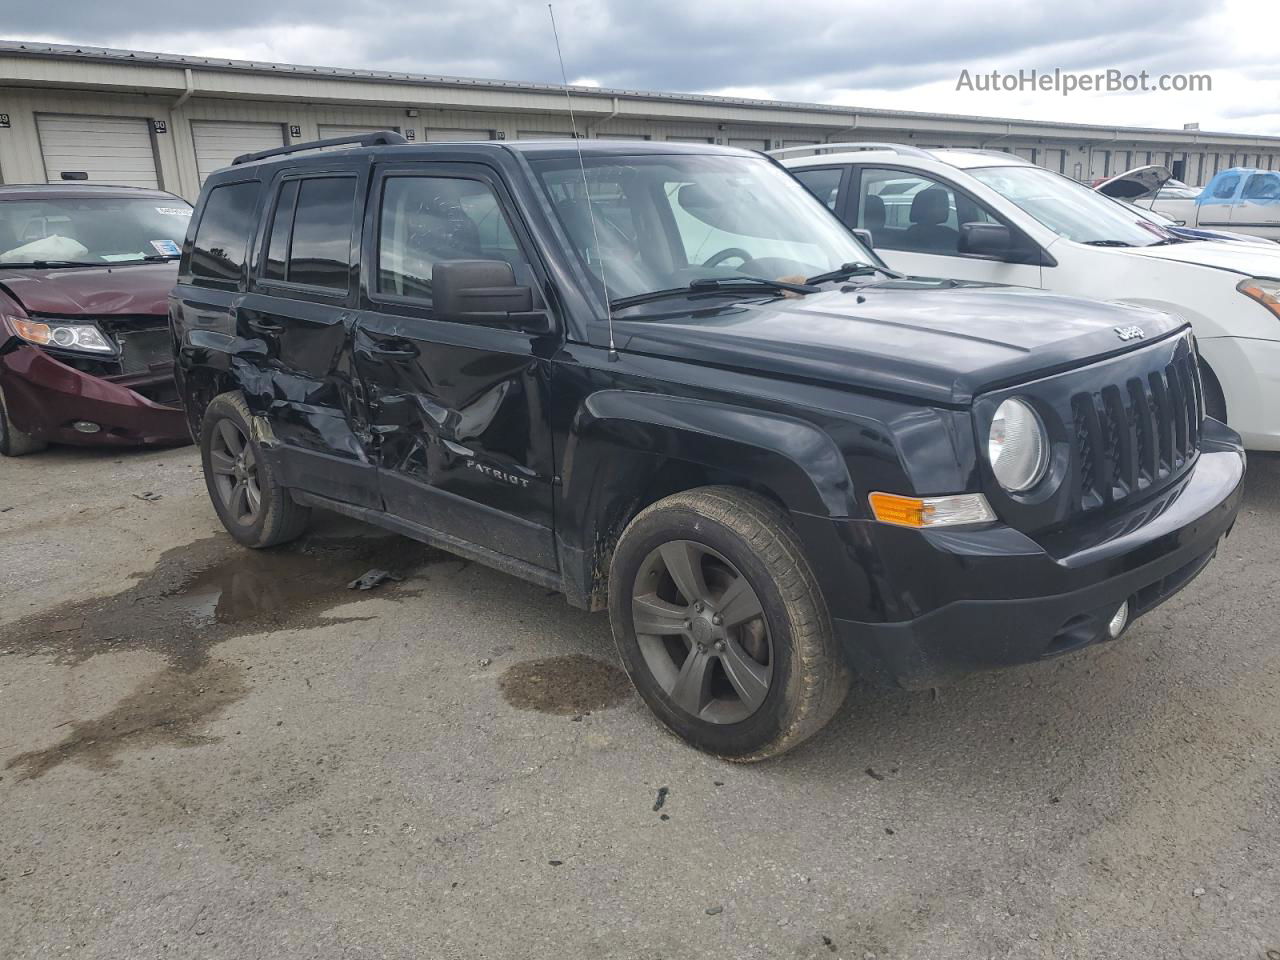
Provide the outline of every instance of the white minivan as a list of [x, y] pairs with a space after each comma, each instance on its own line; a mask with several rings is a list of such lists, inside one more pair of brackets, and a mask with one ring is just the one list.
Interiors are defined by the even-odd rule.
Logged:
[[[1280, 247], [1185, 239], [1081, 184], [1007, 153], [950, 149], [928, 150], [892, 144], [824, 144], [775, 152], [794, 175], [851, 227], [869, 233], [871, 245], [889, 266], [906, 274], [1037, 287], [1088, 298], [1145, 305], [1184, 316], [1191, 321], [1201, 350], [1207, 412], [1237, 429], [1250, 449], [1280, 451]], [[797, 151], [822, 152], [796, 158]]]

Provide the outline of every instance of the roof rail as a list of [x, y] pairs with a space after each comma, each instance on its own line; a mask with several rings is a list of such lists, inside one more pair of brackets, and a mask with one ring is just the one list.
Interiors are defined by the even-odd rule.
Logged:
[[361, 146], [404, 144], [409, 142], [400, 134], [390, 129], [376, 132], [304, 142], [241, 155], [234, 158], [231, 165], [237, 165], [276, 156], [346, 144], [357, 144]]
[[813, 144], [766, 151], [769, 156], [778, 157], [805, 152], [812, 152], [816, 155], [823, 151], [835, 149], [844, 150], [852, 149], [861, 150], [887, 150], [901, 155], [908, 156], [931, 157], [926, 151], [920, 148], [908, 145], [885, 142], [863, 142], [842, 142]]

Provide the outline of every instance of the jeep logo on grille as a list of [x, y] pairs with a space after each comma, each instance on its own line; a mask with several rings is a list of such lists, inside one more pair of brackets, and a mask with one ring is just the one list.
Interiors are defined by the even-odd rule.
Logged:
[[1129, 326], [1113, 328], [1116, 335], [1123, 341], [1128, 341], [1134, 339], [1140, 339], [1145, 337], [1145, 333], [1141, 327], [1134, 325]]

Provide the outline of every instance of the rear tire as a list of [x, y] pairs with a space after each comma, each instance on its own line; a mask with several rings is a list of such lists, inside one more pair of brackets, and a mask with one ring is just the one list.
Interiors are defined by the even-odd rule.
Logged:
[[10, 420], [2, 391], [0, 391], [0, 455], [11, 457], [19, 457], [44, 450], [47, 446], [47, 441], [35, 438], [28, 434], [17, 429]]
[[615, 549], [610, 568], [609, 610], [614, 634], [625, 669], [642, 697], [667, 728], [700, 750], [737, 762], [756, 762], [789, 751], [822, 728], [840, 708], [851, 679], [834, 637], [826, 606], [800, 541], [781, 510], [764, 498], [736, 487], [703, 487], [673, 495], [643, 510], [626, 528]]
[[252, 417], [240, 392], [228, 392], [215, 397], [204, 413], [199, 441], [206, 485], [214, 508], [227, 531], [244, 546], [260, 549], [291, 541], [305, 532], [310, 520], [310, 509], [295, 502], [288, 489], [280, 484], [252, 433]]

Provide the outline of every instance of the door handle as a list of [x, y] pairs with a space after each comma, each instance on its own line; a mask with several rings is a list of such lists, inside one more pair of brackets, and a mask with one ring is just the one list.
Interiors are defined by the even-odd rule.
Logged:
[[284, 329], [284, 324], [278, 321], [262, 319], [249, 319], [246, 324], [252, 329], [260, 333], [269, 334], [281, 333]]
[[364, 353], [370, 357], [390, 359], [413, 359], [419, 357], [419, 351], [416, 347], [398, 348], [392, 348], [376, 346], [364, 348]]

